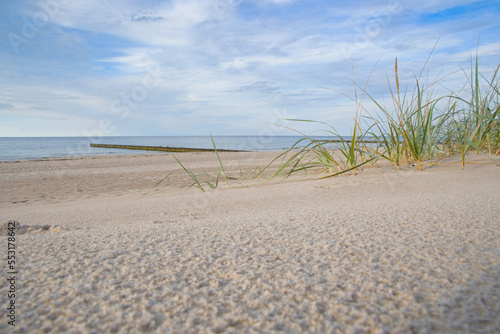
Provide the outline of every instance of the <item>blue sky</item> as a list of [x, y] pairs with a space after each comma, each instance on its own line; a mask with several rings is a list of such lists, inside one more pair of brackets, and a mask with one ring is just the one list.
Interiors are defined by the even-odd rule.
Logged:
[[429, 62], [425, 75], [430, 81], [439, 76], [449, 75], [441, 82], [445, 89], [458, 90], [467, 81], [461, 68], [470, 69], [471, 57], [479, 50], [481, 70], [488, 75], [500, 62], [500, 1], [440, 0], [401, 1], [247, 0], [139, 0], [131, 1], [63, 0], [19, 1], [2, 1], [0, 8], [0, 136], [91, 136], [150, 135], [286, 135], [294, 133], [272, 124], [287, 125], [306, 132], [314, 131], [313, 124], [289, 123], [286, 118], [312, 119], [329, 123], [343, 133], [349, 133], [356, 108], [343, 94], [354, 96], [353, 76], [362, 87], [377, 63], [367, 87], [369, 93], [382, 99], [388, 95], [385, 76], [393, 77], [394, 60], [397, 56], [401, 85], [412, 84], [437, 41], [437, 46]]

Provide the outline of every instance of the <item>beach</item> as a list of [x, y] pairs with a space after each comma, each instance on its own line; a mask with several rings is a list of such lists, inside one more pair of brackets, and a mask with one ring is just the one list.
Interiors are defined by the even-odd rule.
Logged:
[[[317, 180], [313, 174], [298, 174], [286, 179], [253, 186], [260, 179], [230, 180], [228, 189], [222, 179], [216, 189], [190, 187], [192, 181], [170, 154], [136, 154], [105, 156], [54, 158], [29, 161], [0, 163], [0, 223], [17, 220], [16, 249], [16, 326], [9, 325], [5, 314], [9, 301], [7, 283], [0, 285], [3, 314], [0, 331], [11, 333], [128, 333], [133, 332], [156, 333], [489, 333], [500, 332], [500, 167], [484, 156], [469, 155], [465, 170], [461, 170], [459, 158], [453, 157], [419, 171], [409, 167], [399, 170], [389, 166], [374, 166], [352, 175]], [[220, 152], [228, 176], [240, 178], [267, 164], [277, 152]], [[213, 175], [221, 168], [213, 153], [183, 153], [175, 155], [188, 169]], [[2, 238], [3, 254], [8, 254], [5, 234]], [[4, 255], [2, 268], [5, 278], [8, 270]]]

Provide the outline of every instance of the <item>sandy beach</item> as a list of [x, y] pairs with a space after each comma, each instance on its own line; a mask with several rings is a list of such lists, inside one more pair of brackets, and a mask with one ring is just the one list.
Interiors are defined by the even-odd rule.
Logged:
[[[481, 156], [471, 156], [465, 170], [461, 170], [457, 157], [446, 159], [445, 164], [430, 166], [420, 173], [413, 169], [396, 170], [387, 166], [369, 168], [352, 176], [315, 180], [313, 175], [298, 175], [284, 181], [249, 187], [250, 181], [231, 181], [229, 189], [222, 184], [203, 193], [190, 185], [191, 181], [170, 154], [126, 155], [62, 158], [0, 163], [0, 224], [15, 220], [20, 223], [16, 236], [16, 327], [7, 324], [8, 283], [1, 284], [2, 316], [0, 332], [21, 333], [361, 333], [500, 333], [500, 166]], [[276, 153], [221, 153], [229, 175], [239, 177], [240, 164], [244, 175], [257, 166], [264, 166]], [[217, 171], [218, 163], [212, 153], [186, 153], [176, 155], [189, 168]], [[2, 238], [4, 277], [8, 277], [6, 263], [7, 243], [5, 234]], [[152, 189], [159, 180], [172, 172], [163, 183]]]

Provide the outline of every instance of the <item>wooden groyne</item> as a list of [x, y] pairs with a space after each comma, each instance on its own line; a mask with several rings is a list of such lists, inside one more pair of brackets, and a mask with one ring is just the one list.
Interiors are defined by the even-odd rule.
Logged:
[[[215, 152], [215, 150], [213, 149], [193, 148], [175, 147], [151, 146], [147, 146], [125, 145], [103, 144], [96, 144], [90, 143], [90, 147], [108, 148], [117, 149], [140, 150], [151, 151], [155, 151], [174, 152], [178, 153], [191, 152]], [[248, 152], [241, 150], [233, 150], [217, 149], [218, 152]]]

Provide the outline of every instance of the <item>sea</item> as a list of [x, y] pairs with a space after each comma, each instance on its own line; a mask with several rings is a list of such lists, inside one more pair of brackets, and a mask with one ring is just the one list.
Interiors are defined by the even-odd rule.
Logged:
[[[208, 136], [108, 136], [104, 137], [0, 137], [0, 161], [17, 161], [50, 158], [76, 156], [111, 155], [120, 154], [139, 154], [166, 153], [162, 152], [116, 149], [90, 147], [90, 143], [99, 144], [176, 147], [193, 148], [213, 148], [212, 138]], [[297, 136], [213, 136], [217, 149], [260, 151], [281, 151], [290, 148], [303, 137]], [[333, 138], [325, 136], [315, 136], [314, 139], [323, 140], [328, 140]]]

